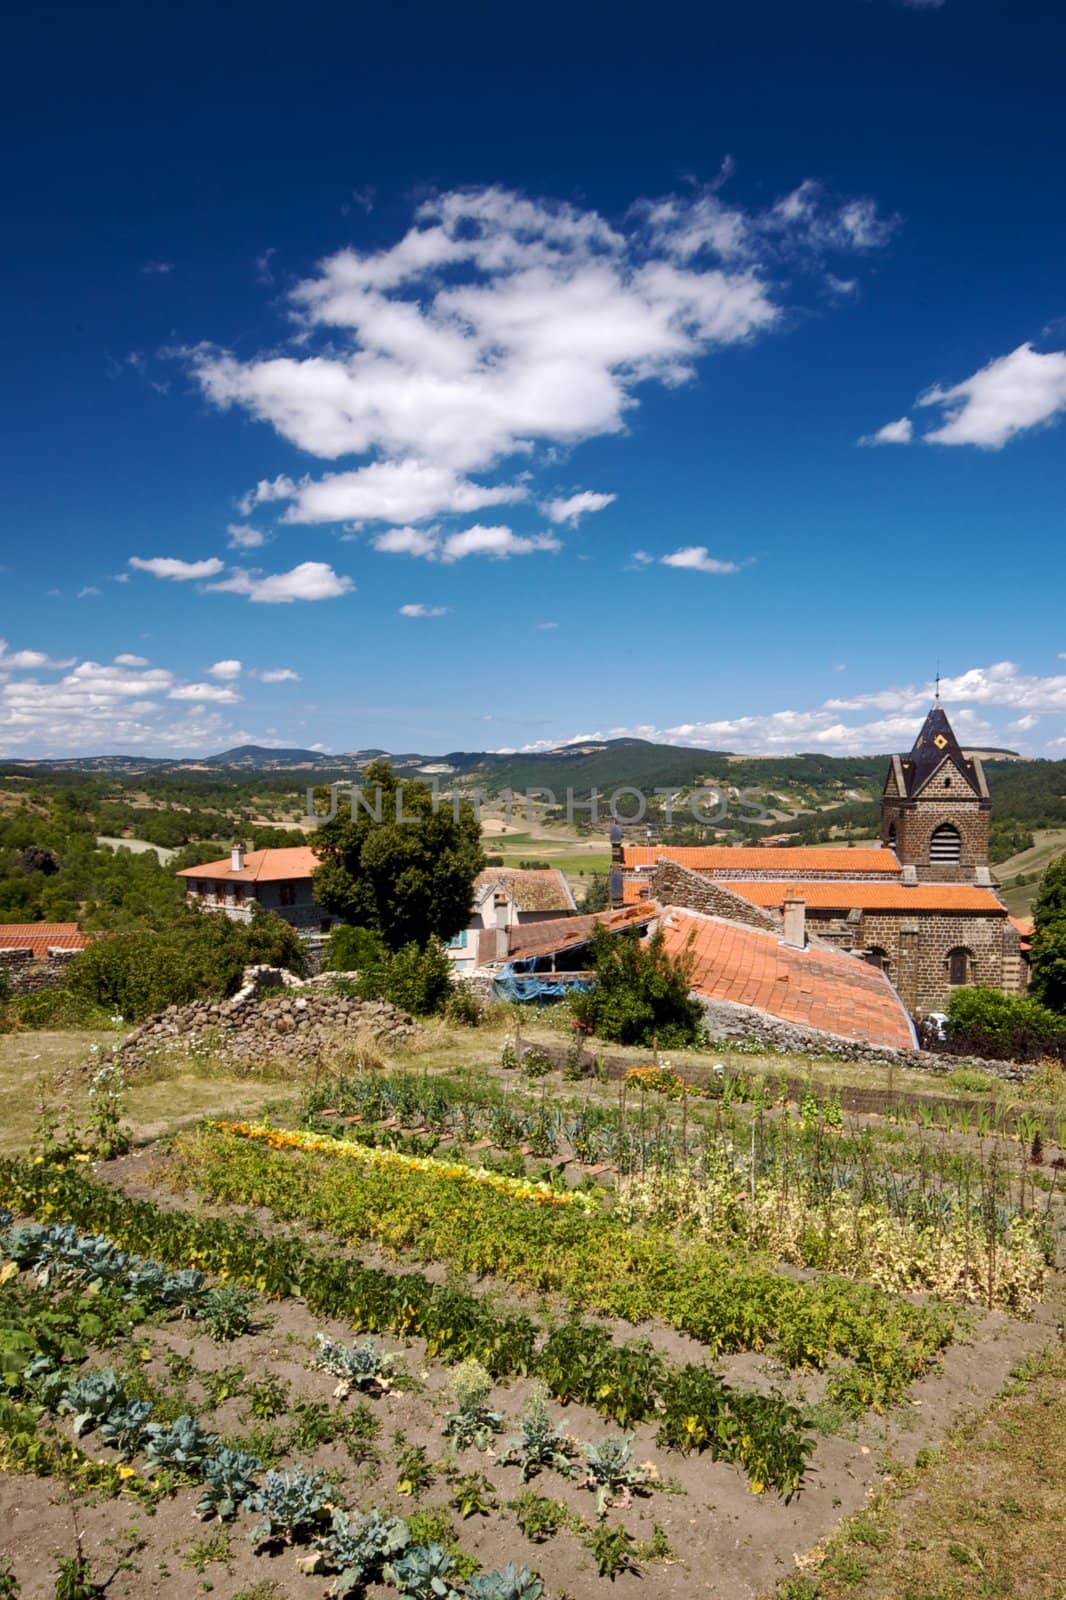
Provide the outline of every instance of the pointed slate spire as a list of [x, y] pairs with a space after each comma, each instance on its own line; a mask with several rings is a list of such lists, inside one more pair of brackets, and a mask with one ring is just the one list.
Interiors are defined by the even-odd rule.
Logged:
[[936, 697], [910, 752], [902, 763], [908, 796], [913, 796], [946, 758], [950, 758], [961, 773], [976, 791], [978, 786], [973, 761], [967, 758], [958, 742], [945, 711], [940, 702], [939, 679], [938, 674]]

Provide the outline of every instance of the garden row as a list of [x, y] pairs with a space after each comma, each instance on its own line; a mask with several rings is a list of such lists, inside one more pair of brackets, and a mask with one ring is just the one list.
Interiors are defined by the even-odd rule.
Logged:
[[660, 1445], [683, 1452], [708, 1450], [712, 1457], [741, 1466], [757, 1490], [769, 1486], [788, 1498], [800, 1486], [812, 1448], [801, 1413], [777, 1394], [765, 1395], [728, 1386], [712, 1369], [696, 1364], [671, 1366], [641, 1340], [615, 1346], [606, 1330], [571, 1320], [547, 1333], [528, 1315], [495, 1309], [483, 1296], [433, 1284], [416, 1272], [391, 1273], [311, 1250], [298, 1239], [264, 1236], [235, 1221], [154, 1207], [71, 1170], [0, 1161], [0, 1198], [16, 1209], [98, 1230], [112, 1240], [165, 1261], [189, 1262], [272, 1297], [301, 1295], [314, 1313], [347, 1319], [357, 1330], [424, 1337], [428, 1354], [456, 1362], [474, 1357], [495, 1377], [530, 1373], [540, 1377], [557, 1400], [582, 1402], [625, 1427], [655, 1417]]
[[282, 1220], [309, 1222], [347, 1241], [369, 1240], [388, 1250], [409, 1250], [420, 1260], [443, 1262], [475, 1275], [492, 1274], [523, 1289], [564, 1294], [569, 1304], [638, 1323], [655, 1318], [687, 1333], [714, 1352], [772, 1349], [790, 1367], [826, 1367], [842, 1356], [852, 1363], [830, 1377], [829, 1396], [859, 1412], [898, 1398], [910, 1381], [927, 1371], [953, 1336], [955, 1318], [945, 1306], [916, 1306], [871, 1287], [831, 1277], [803, 1284], [735, 1261], [705, 1241], [679, 1239], [666, 1227], [634, 1228], [618, 1215], [569, 1207], [550, 1210], [426, 1171], [409, 1171], [400, 1184], [390, 1174], [321, 1155], [276, 1150], [224, 1128], [206, 1128], [177, 1141], [171, 1167], [172, 1180], [221, 1201], [265, 1207]]

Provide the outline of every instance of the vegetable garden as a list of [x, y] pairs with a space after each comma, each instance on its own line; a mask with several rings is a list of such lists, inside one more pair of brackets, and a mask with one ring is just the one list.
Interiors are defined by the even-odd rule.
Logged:
[[[1053, 1126], [1038, 1162], [1029, 1127], [930, 1126], [895, 1115], [845, 1118], [833, 1094], [792, 1097], [770, 1072], [727, 1075], [700, 1090], [658, 1062], [616, 1085], [517, 1066], [506, 1051], [503, 1065], [451, 1074], [424, 1064], [324, 1077], [267, 1121], [201, 1123], [162, 1147], [98, 1163], [27, 1158], [0, 1162], [0, 1506], [13, 1511], [10, 1566], [0, 1561], [0, 1596], [131, 1596], [411, 1596], [418, 1600], [573, 1600], [611, 1582], [658, 1595], [764, 1593], [876, 1483], [881, 1460], [934, 1443], [964, 1396], [1005, 1379], [1012, 1363], [1047, 1340], [1042, 1308], [1055, 1277], [1062, 1215]], [[22, 1499], [33, 1497], [49, 1560], [19, 1532]]]

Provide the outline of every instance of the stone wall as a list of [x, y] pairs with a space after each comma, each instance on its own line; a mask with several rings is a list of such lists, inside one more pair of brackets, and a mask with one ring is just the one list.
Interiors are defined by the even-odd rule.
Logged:
[[737, 1040], [758, 1042], [763, 1047], [785, 1053], [906, 1067], [946, 1074], [962, 1067], [972, 1067], [1009, 1081], [1022, 1081], [1036, 1069], [1033, 1065], [915, 1050], [888, 1050], [828, 1033], [796, 1027], [753, 1008], [699, 996], [709, 1034], [724, 1047]]
[[64, 984], [69, 961], [76, 952], [72, 950], [50, 950], [44, 960], [37, 960], [30, 948], [0, 949], [0, 980], [6, 980], [7, 991], [13, 995], [25, 995], [58, 988]]
[[761, 929], [781, 932], [782, 924], [780, 916], [776, 912], [755, 906], [717, 881], [669, 860], [661, 859], [651, 875], [652, 896], [662, 905], [691, 910]]
[[366, 1001], [339, 996], [320, 980], [298, 988], [290, 973], [271, 983], [278, 969], [248, 969], [243, 989], [230, 1000], [170, 1007], [136, 1027], [108, 1056], [117, 1058], [132, 1075], [162, 1055], [186, 1054], [191, 1058], [222, 1057], [228, 1066], [254, 1073], [258, 1068], [283, 1066], [297, 1077], [369, 1036], [386, 1048], [405, 1044], [417, 1037], [418, 1025], [387, 1001]]

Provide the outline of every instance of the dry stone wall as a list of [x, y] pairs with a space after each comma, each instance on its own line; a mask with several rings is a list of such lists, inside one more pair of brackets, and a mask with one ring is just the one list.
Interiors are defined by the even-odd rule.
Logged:
[[0, 981], [6, 980], [7, 991], [13, 995], [27, 995], [58, 988], [65, 983], [68, 963], [76, 952], [72, 950], [52, 950], [44, 960], [36, 959], [31, 948], [0, 949]]

